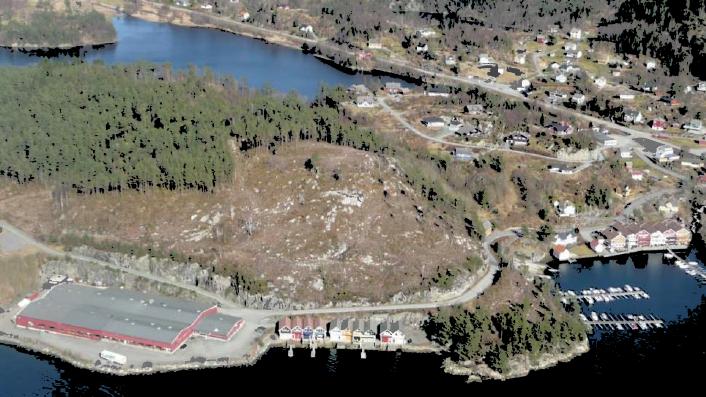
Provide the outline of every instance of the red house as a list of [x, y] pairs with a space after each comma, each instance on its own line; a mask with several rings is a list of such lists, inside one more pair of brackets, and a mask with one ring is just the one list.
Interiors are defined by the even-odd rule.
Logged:
[[651, 128], [654, 130], [661, 131], [665, 130], [667, 125], [666, 121], [662, 119], [654, 119], [651, 124]]
[[640, 247], [649, 247], [651, 243], [651, 236], [650, 232], [644, 229], [642, 229], [636, 233], [637, 239], [637, 246]]
[[670, 228], [667, 228], [669, 229], [663, 231], [663, 233], [667, 245], [677, 245], [677, 238], [676, 231]]
[[303, 337], [303, 322], [301, 317], [294, 317], [291, 321], [292, 326], [291, 329], [291, 340], [297, 341], [301, 341]]

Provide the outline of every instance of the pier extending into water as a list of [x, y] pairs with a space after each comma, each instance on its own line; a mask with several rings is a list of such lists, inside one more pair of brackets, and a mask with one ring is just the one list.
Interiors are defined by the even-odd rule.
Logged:
[[609, 302], [622, 299], [646, 299], [650, 298], [649, 294], [638, 287], [633, 287], [629, 285], [625, 285], [624, 287], [610, 287], [606, 289], [600, 289], [592, 288], [586, 289], [576, 292], [569, 290], [562, 293], [564, 301], [570, 298], [574, 298], [583, 303], [590, 304], [597, 302]]
[[611, 314], [603, 313], [599, 314], [592, 312], [590, 317], [580, 314], [582, 321], [592, 329], [595, 327], [601, 330], [644, 330], [664, 327], [664, 321], [652, 315], [633, 315]]

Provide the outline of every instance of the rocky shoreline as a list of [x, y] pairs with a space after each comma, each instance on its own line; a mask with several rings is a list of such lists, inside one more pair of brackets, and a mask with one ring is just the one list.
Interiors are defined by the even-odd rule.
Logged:
[[588, 339], [584, 339], [583, 341], [573, 346], [569, 351], [561, 353], [543, 353], [536, 361], [532, 362], [527, 354], [515, 357], [510, 360], [510, 370], [505, 373], [501, 373], [492, 369], [485, 364], [477, 364], [468, 362], [464, 363], [453, 362], [449, 357], [444, 361], [444, 371], [453, 375], [468, 376], [468, 382], [481, 382], [484, 380], [500, 380], [502, 381], [527, 376], [532, 371], [546, 369], [571, 360], [589, 351], [589, 346]]

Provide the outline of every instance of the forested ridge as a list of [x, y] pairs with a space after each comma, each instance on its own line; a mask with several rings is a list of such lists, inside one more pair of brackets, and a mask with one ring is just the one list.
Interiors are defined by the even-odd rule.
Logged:
[[[576, 314], [577, 306], [571, 308], [572, 313], [568, 313], [562, 309], [556, 298], [553, 284], [539, 279], [532, 287], [532, 295], [519, 302], [514, 302], [495, 310], [490, 311], [480, 305], [472, 310], [462, 307], [444, 308], [432, 315], [422, 325], [429, 338], [448, 349], [453, 360], [461, 362], [486, 363], [491, 368], [502, 373], [509, 369], [510, 360], [517, 355], [528, 354], [533, 361], [543, 353], [564, 352], [586, 338], [586, 330]], [[503, 272], [500, 277], [506, 277]]]
[[251, 91], [231, 79], [217, 80], [209, 73], [199, 77], [194, 69], [184, 74], [172, 73], [170, 69], [147, 65], [117, 66], [44, 63], [36, 67], [0, 69], [0, 134], [3, 143], [0, 147], [0, 173], [21, 182], [36, 180], [64, 184], [80, 192], [97, 192], [126, 189], [142, 189], [150, 187], [209, 190], [232, 174], [234, 167], [227, 139], [234, 137], [242, 151], [265, 145], [274, 151], [277, 144], [295, 139], [310, 139], [376, 150], [377, 141], [372, 134], [340, 122], [336, 108], [308, 104], [296, 96], [276, 97], [269, 90]]

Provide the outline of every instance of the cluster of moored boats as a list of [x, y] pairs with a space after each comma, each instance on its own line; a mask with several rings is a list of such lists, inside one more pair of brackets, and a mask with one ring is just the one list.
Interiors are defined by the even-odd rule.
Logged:
[[663, 320], [660, 319], [652, 315], [637, 315], [629, 314], [625, 315], [619, 314], [613, 314], [590, 312], [590, 319], [583, 314], [580, 314], [580, 318], [586, 323], [600, 329], [613, 330], [646, 330], [654, 328], [663, 328]]
[[568, 303], [568, 299], [565, 297], [573, 297], [590, 305], [597, 302], [609, 302], [622, 299], [646, 299], [650, 298], [649, 294], [637, 287], [633, 287], [629, 285], [625, 285], [624, 287], [610, 287], [606, 289], [599, 289], [593, 288], [581, 290], [577, 293], [571, 290], [566, 291], [562, 302]]
[[690, 276], [699, 278], [703, 281], [706, 281], [706, 271], [695, 261], [686, 261], [679, 259], [675, 260], [675, 265], [686, 272]]

